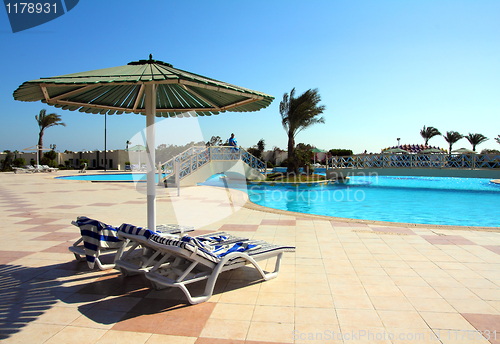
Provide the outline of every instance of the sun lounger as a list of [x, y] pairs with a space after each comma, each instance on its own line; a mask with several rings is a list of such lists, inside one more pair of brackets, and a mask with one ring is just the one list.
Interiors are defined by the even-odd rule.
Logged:
[[35, 172], [45, 172], [45, 169], [40, 165], [36, 165], [34, 166]]
[[[186, 236], [180, 239], [172, 239], [153, 234], [149, 237], [149, 242], [152, 247], [165, 255], [171, 255], [176, 258], [169, 264], [157, 264], [144, 275], [150, 280], [155, 288], [160, 289], [168, 287], [176, 287], [182, 289], [190, 304], [195, 304], [207, 301], [211, 296], [218, 277], [221, 272], [236, 269], [251, 264], [256, 268], [263, 279], [268, 280], [275, 278], [278, 274], [283, 253], [287, 251], [294, 251], [295, 247], [275, 245], [262, 241], [253, 240], [220, 245], [213, 248], [209, 247], [199, 240]], [[204, 293], [198, 296], [192, 296], [187, 287], [188, 284], [206, 280]], [[264, 272], [257, 262], [268, 259], [276, 257], [275, 270], [269, 273]]]
[[[106, 264], [101, 261], [100, 256], [110, 253], [115, 254], [123, 245], [122, 239], [118, 237], [118, 228], [84, 216], [77, 217], [77, 221], [73, 221], [72, 224], [80, 228], [81, 236], [69, 249], [75, 256], [78, 261], [86, 261], [92, 270], [96, 264], [100, 270], [107, 270], [115, 267], [115, 262]], [[178, 225], [160, 225], [156, 227], [164, 233], [177, 234], [181, 233], [194, 229], [184, 228], [181, 230]]]
[[41, 165], [41, 168], [42, 166], [44, 172], [54, 172], [58, 170], [58, 168], [49, 167], [48, 165]]
[[[155, 233], [150, 230], [125, 224], [119, 227], [118, 237], [123, 240], [122, 246], [118, 251], [115, 259], [116, 269], [120, 270], [124, 275], [129, 276], [141, 273], [145, 273], [155, 266], [161, 267], [165, 264], [169, 264], [175, 257], [170, 254], [165, 254], [151, 245], [149, 238], [155, 234], [165, 238], [177, 239], [180, 237], [172, 234], [171, 230], [166, 231], [162, 228]], [[224, 242], [228, 243], [247, 240], [247, 238], [237, 237], [224, 232], [218, 232], [197, 236], [198, 240], [202, 241], [208, 245], [214, 245], [218, 243]], [[181, 227], [185, 233], [186, 227]], [[187, 229], [192, 230], [190, 226]], [[182, 232], [178, 234], [182, 235]]]
[[86, 173], [87, 163], [85, 163], [81, 165], [81, 169], [80, 169], [79, 173]]
[[16, 174], [20, 172], [29, 173], [33, 173], [34, 171], [34, 169], [25, 168], [17, 167], [13, 167], [14, 173]]

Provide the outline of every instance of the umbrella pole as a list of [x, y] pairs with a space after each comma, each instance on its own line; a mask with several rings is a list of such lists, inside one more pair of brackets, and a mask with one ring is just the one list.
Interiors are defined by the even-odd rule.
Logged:
[[146, 130], [146, 135], [147, 147], [146, 147], [148, 163], [147, 176], [147, 218], [148, 228], [151, 230], [155, 230], [156, 226], [156, 221], [155, 214], [156, 216], [155, 183], [155, 126], [156, 104], [156, 87], [152, 84], [145, 84], [145, 98], [146, 120], [147, 129]]

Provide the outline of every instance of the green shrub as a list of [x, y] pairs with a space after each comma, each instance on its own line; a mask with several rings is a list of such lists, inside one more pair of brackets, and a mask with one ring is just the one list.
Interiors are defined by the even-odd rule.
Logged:
[[353, 155], [353, 151], [348, 149], [332, 149], [329, 151], [332, 156], [348, 156]]
[[17, 158], [13, 160], [13, 166], [18, 167], [22, 167], [26, 165], [26, 160], [23, 158]]
[[273, 163], [269, 161], [266, 162], [266, 167], [269, 168], [274, 168], [275, 167]]

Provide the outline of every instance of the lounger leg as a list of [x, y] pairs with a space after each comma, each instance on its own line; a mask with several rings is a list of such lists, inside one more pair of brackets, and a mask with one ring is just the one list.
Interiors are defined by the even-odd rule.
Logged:
[[281, 263], [281, 260], [283, 253], [280, 253], [277, 257], [275, 266], [275, 270], [271, 273], [265, 273], [260, 266], [252, 257], [235, 252], [227, 255], [220, 261], [208, 279], [206, 285], [204, 293], [201, 295], [196, 297], [192, 297], [190, 293], [182, 282], [175, 285], [180, 288], [184, 293], [188, 299], [191, 304], [196, 304], [207, 301], [212, 295], [215, 284], [220, 273], [225, 264], [230, 260], [236, 258], [240, 257], [245, 259], [251, 263], [259, 272], [262, 278], [266, 281], [277, 277], [278, 275]]

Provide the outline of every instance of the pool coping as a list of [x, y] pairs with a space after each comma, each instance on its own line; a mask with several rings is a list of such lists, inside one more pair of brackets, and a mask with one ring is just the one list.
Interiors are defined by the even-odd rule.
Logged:
[[489, 232], [500, 232], [500, 227], [485, 227], [463, 226], [444, 225], [426, 224], [391, 222], [345, 218], [322, 215], [310, 214], [278, 209], [270, 208], [253, 203], [252, 201], [248, 200], [246, 204], [242, 207], [249, 209], [278, 214], [298, 217], [332, 221], [350, 223], [369, 224], [390, 227], [407, 227], [431, 229], [454, 230], [486, 231]]

